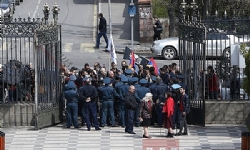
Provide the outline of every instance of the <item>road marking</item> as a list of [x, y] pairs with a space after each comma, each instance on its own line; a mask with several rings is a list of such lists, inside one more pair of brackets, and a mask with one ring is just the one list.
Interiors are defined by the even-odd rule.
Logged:
[[94, 47], [93, 49], [94, 44], [88, 43], [81, 43], [80, 48], [80, 52], [82, 53], [86, 53], [86, 52], [90, 53], [94, 53], [95, 52]]
[[69, 54], [72, 50], [73, 43], [65, 43], [65, 45], [63, 47], [63, 52], [68, 52]]

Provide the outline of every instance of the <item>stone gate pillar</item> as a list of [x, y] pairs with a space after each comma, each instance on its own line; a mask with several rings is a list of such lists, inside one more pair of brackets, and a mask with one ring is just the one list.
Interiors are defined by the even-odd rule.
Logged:
[[152, 13], [152, 9], [151, 0], [138, 0], [139, 19], [139, 23], [140, 43], [151, 43], [153, 40], [153, 24]]

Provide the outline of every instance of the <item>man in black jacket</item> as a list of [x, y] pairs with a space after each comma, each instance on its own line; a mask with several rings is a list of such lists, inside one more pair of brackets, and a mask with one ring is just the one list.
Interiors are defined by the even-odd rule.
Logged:
[[137, 106], [137, 102], [135, 96], [134, 97], [135, 89], [135, 88], [132, 84], [129, 88], [129, 90], [126, 95], [125, 98], [125, 122], [126, 126], [125, 131], [126, 132], [130, 134], [135, 134], [135, 132], [133, 130], [133, 124], [134, 120], [135, 112]]
[[163, 30], [162, 26], [157, 16], [154, 16], [154, 20], [155, 22], [153, 27], [154, 29], [154, 35], [153, 39], [154, 41], [162, 39], [161, 38], [161, 34]]
[[94, 127], [95, 125], [95, 130], [102, 130], [99, 127], [97, 117], [97, 109], [96, 103], [97, 91], [95, 87], [91, 85], [91, 78], [87, 77], [84, 78], [85, 83], [79, 90], [79, 96], [80, 98], [83, 102], [83, 106], [85, 113], [85, 118], [88, 131], [90, 131], [91, 124], [90, 119], [91, 118], [93, 119]]
[[104, 18], [102, 13], [99, 13], [99, 19], [100, 17], [99, 26], [99, 32], [97, 36], [96, 44], [94, 48], [97, 48], [98, 50], [100, 43], [100, 38], [103, 36], [105, 40], [106, 44], [106, 47], [104, 48], [108, 48], [108, 39], [106, 34], [107, 30], [107, 26], [106, 19]]

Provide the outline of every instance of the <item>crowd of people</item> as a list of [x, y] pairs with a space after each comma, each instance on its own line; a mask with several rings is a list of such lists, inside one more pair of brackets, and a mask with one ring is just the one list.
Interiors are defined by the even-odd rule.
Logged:
[[[159, 127], [164, 127], [168, 129], [168, 133], [167, 137], [174, 137], [173, 129], [180, 129], [175, 135], [188, 135], [187, 129], [186, 114], [189, 113], [190, 103], [187, 95], [185, 92], [186, 86], [182, 81], [183, 78], [177, 64], [165, 65], [159, 69], [159, 75], [153, 66], [148, 66], [138, 65], [139, 70], [135, 71], [135, 68], [127, 66], [126, 61], [121, 61], [121, 69], [119, 69], [115, 63], [111, 63], [111, 67], [108, 70], [104, 64], [102, 66], [97, 61], [92, 68], [87, 62], [81, 70], [73, 66], [69, 71], [65, 66], [62, 66], [62, 72], [65, 77], [65, 93], [67, 118], [67, 128], [69, 128], [73, 125], [76, 129], [86, 125], [89, 132], [93, 126], [97, 130], [101, 130], [101, 127], [109, 126], [114, 127], [121, 126], [128, 134], [135, 134], [133, 127], [137, 127], [142, 126], [144, 131], [143, 138], [151, 138], [148, 131], [148, 127], [151, 125]], [[81, 123], [78, 125], [78, 116], [81, 116]], [[100, 116], [100, 121], [98, 121], [98, 113]], [[116, 118], [118, 118], [118, 122], [116, 122]]]

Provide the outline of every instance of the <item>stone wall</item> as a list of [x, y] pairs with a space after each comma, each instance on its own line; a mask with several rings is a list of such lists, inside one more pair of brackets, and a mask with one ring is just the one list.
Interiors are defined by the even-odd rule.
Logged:
[[138, 4], [139, 18], [139, 25], [140, 43], [152, 43], [153, 39], [153, 21], [151, 0], [138, 0]]
[[208, 124], [241, 124], [250, 125], [250, 101], [242, 101], [236, 100], [238, 101], [206, 101], [205, 110], [205, 123]]
[[[153, 11], [151, 3], [151, 0], [138, 0], [139, 20], [139, 25], [140, 43], [152, 43], [153, 41], [153, 34], [154, 36], [153, 26], [154, 22], [153, 17]], [[162, 23], [163, 31], [161, 35], [161, 39], [170, 37], [169, 36], [169, 19], [167, 18], [159, 18], [160, 22]]]

